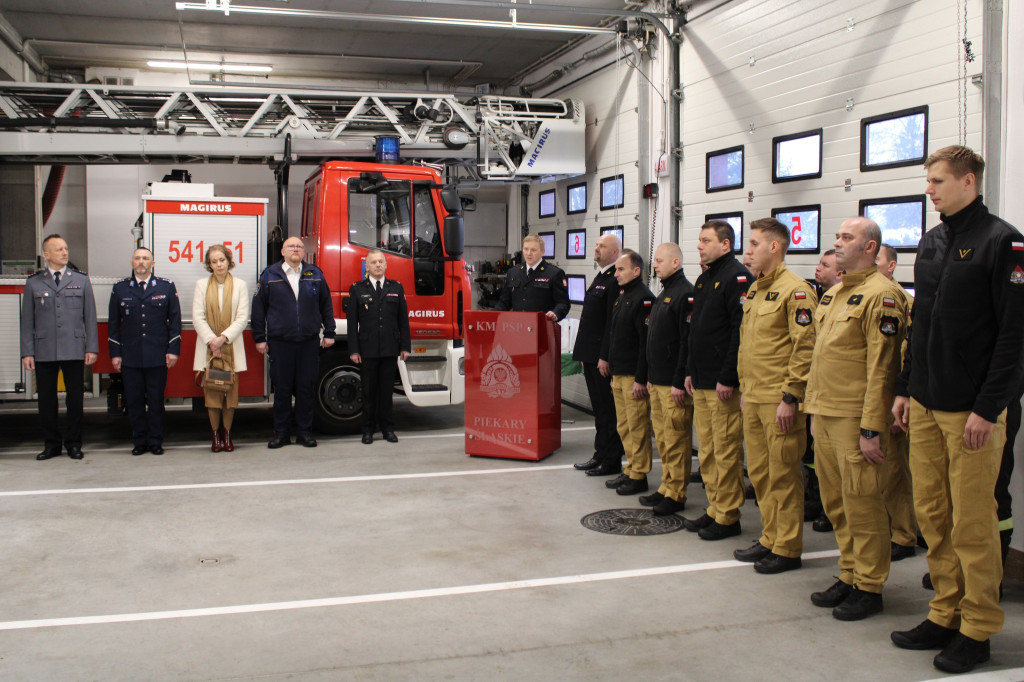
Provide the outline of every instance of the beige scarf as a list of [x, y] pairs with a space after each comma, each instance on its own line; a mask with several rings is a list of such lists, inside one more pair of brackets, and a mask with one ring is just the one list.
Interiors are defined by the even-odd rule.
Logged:
[[[215, 276], [211, 275], [208, 281], [205, 303], [207, 321], [212, 331], [219, 336], [233, 321], [232, 305], [233, 287], [233, 276], [228, 272], [223, 285], [223, 297], [219, 297], [219, 286]], [[222, 369], [234, 371], [234, 359], [233, 348], [230, 343], [226, 343], [221, 346], [221, 355]], [[213, 357], [211, 350], [207, 346], [207, 364], [210, 364]]]

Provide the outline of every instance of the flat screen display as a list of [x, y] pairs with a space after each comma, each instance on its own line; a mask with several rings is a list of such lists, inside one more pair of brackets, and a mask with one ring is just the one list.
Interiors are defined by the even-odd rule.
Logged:
[[586, 247], [586, 229], [570, 230], [566, 232], [566, 257], [569, 259], [581, 259], [586, 258], [587, 254]]
[[916, 250], [924, 231], [925, 211], [925, 195], [915, 195], [912, 196], [860, 200], [860, 215], [868, 218], [878, 224], [881, 230], [883, 243], [893, 246], [898, 252], [912, 252]]
[[733, 228], [735, 235], [735, 241], [733, 248], [733, 253], [743, 253], [745, 246], [743, 236], [743, 212], [729, 212], [731, 213], [705, 214], [705, 223], [714, 220], [720, 220], [726, 222]]
[[711, 152], [706, 155], [706, 192], [712, 192], [738, 188], [742, 188], [744, 183], [744, 146]]
[[823, 136], [822, 129], [773, 138], [773, 182], [784, 182], [812, 178], [820, 178], [822, 174], [822, 154]]
[[624, 231], [623, 226], [620, 225], [616, 226], [612, 226], [602, 227], [600, 231], [600, 235], [611, 234], [616, 235], [619, 239], [620, 245], [624, 245]]
[[539, 218], [553, 217], [555, 214], [555, 189], [540, 192], [538, 196], [539, 198]]
[[861, 124], [861, 171], [868, 171], [922, 164], [927, 155], [928, 106], [923, 106], [862, 119]]
[[605, 210], [624, 207], [624, 179], [622, 175], [618, 175], [612, 177], [601, 179], [601, 210]]
[[568, 214], [574, 214], [585, 213], [587, 206], [587, 184], [585, 182], [567, 186], [567, 198]]
[[555, 232], [543, 232], [538, 234], [542, 239], [544, 243], [544, 258], [550, 259], [555, 257]]
[[789, 253], [818, 253], [820, 249], [820, 225], [821, 209], [820, 205], [774, 208], [771, 215], [790, 228], [790, 240]]
[[586, 291], [586, 281], [584, 275], [567, 275], [568, 285], [568, 289], [569, 299], [571, 303], [583, 303]]

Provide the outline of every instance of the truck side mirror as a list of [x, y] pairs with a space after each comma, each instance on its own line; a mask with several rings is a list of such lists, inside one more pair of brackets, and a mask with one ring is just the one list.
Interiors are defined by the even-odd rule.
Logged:
[[448, 213], [459, 213], [462, 209], [462, 204], [455, 185], [449, 185], [440, 190], [440, 196], [442, 204]]
[[461, 205], [463, 211], [471, 212], [477, 210], [477, 203], [475, 197], [466, 195], [460, 195], [459, 198]]
[[460, 257], [464, 251], [464, 228], [462, 216], [455, 214], [450, 214], [444, 218], [444, 237], [445, 249], [449, 257], [454, 258]]

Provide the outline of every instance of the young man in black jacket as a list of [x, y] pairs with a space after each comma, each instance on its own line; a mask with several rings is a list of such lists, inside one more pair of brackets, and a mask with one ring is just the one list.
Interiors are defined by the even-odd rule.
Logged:
[[648, 377], [651, 405], [651, 419], [662, 465], [661, 485], [655, 493], [640, 498], [640, 504], [652, 507], [655, 515], [666, 515], [683, 511], [691, 467], [693, 402], [685, 388], [686, 366], [690, 320], [693, 304], [693, 286], [686, 278], [681, 267], [682, 253], [676, 243], [663, 243], [656, 249], [652, 266], [663, 287], [652, 307], [647, 340]]
[[614, 488], [619, 495], [637, 494], [649, 490], [646, 475], [650, 470], [652, 454], [649, 393], [647, 386], [648, 376], [646, 351], [647, 325], [654, 296], [642, 281], [643, 259], [636, 252], [626, 249], [615, 264], [615, 276], [620, 288], [620, 293], [613, 308], [609, 332], [610, 336], [609, 361], [617, 421], [617, 429], [625, 450], [627, 464], [622, 474], [606, 483], [607, 488]]
[[735, 258], [733, 251], [735, 233], [727, 222], [714, 220], [703, 225], [699, 236], [698, 249], [702, 263], [708, 267], [696, 281], [685, 387], [694, 400], [694, 424], [697, 434], [701, 472], [708, 499], [706, 514], [694, 520], [686, 520], [685, 527], [705, 540], [718, 540], [740, 534], [739, 511], [745, 500], [742, 469], [742, 423], [737, 362], [743, 307], [747, 290], [753, 280], [752, 273]]
[[910, 453], [916, 516], [928, 548], [927, 559], [935, 593], [927, 619], [911, 630], [891, 633], [894, 644], [907, 649], [941, 649], [933, 665], [946, 672], [966, 672], [989, 658], [989, 637], [1001, 630], [1005, 616], [998, 604], [1002, 567], [994, 492], [1006, 431], [1006, 407], [1014, 399], [1024, 371], [1024, 238], [1018, 230], [989, 212], [979, 194], [984, 166], [983, 158], [964, 146], [950, 146], [933, 153], [926, 161], [928, 194], [943, 223], [928, 231], [919, 244], [915, 266], [916, 295], [907, 358], [897, 384], [893, 412], [899, 424], [911, 432]]

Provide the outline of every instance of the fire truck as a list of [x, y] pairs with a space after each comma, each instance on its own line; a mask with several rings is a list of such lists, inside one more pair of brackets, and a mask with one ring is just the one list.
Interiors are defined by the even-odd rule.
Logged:
[[[291, 163], [316, 163], [304, 186], [300, 235], [308, 258], [323, 270], [331, 288], [339, 342], [321, 353], [314, 420], [319, 431], [338, 434], [358, 427], [361, 410], [358, 367], [348, 360], [344, 306], [350, 285], [365, 275], [365, 255], [372, 247], [385, 251], [388, 277], [402, 282], [409, 302], [412, 354], [399, 368], [399, 390], [417, 407], [463, 403], [463, 311], [471, 306], [469, 273], [463, 259], [463, 202], [456, 187], [459, 177], [480, 181], [507, 181], [523, 177], [583, 174], [585, 121], [581, 104], [573, 101], [485, 96], [462, 100], [453, 96], [213, 88], [209, 90], [26, 83], [0, 84], [0, 161], [8, 163], [150, 163], [199, 158], [207, 162], [249, 160], [273, 166], [278, 183], [278, 226], [288, 225], [285, 197]], [[159, 274], [177, 283], [184, 320], [182, 355], [168, 377], [167, 398], [200, 398], [192, 373], [195, 333], [191, 325], [192, 286], [205, 272], [201, 263], [211, 243], [225, 243], [237, 258], [236, 276], [244, 277], [253, 291], [260, 271], [278, 255], [284, 233], [268, 240], [266, 199], [217, 197], [211, 184], [154, 183], [143, 199], [143, 230], [133, 236], [126, 228], [111, 239], [131, 239], [153, 250]], [[17, 338], [22, 279], [0, 278], [0, 318], [8, 321], [0, 335], [0, 397], [35, 398], [30, 376], [21, 369]], [[266, 364], [246, 331], [249, 370], [240, 377], [240, 394], [251, 398], [266, 397], [271, 390]], [[93, 278], [102, 340], [106, 338], [106, 305], [114, 280]], [[113, 371], [103, 342], [100, 359], [93, 368], [94, 393], [99, 388], [99, 376]], [[118, 382], [113, 380], [108, 405], [116, 404]]]

